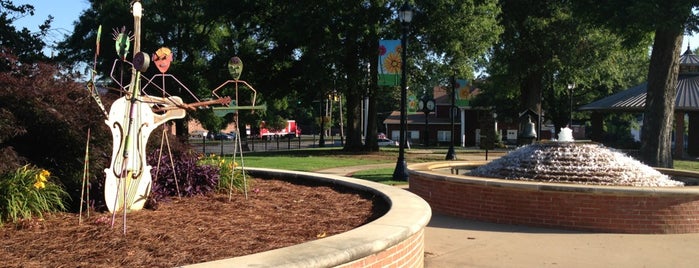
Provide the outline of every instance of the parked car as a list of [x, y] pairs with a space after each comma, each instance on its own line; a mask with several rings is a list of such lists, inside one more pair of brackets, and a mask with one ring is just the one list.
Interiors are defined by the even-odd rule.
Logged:
[[388, 139], [384, 138], [382, 139], [378, 139], [378, 145], [381, 146], [399, 146], [398, 142]]
[[219, 133], [214, 136], [214, 140], [232, 140], [235, 138], [232, 135], [224, 133]]
[[199, 130], [195, 131], [192, 131], [194, 132], [190, 133], [190, 138], [202, 138], [207, 136], [208, 135], [208, 131], [204, 130]]

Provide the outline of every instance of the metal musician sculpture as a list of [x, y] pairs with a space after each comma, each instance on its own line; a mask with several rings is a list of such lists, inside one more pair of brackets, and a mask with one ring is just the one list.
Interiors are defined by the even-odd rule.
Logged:
[[[112, 76], [119, 85], [124, 94], [111, 105], [106, 123], [111, 129], [113, 140], [113, 149], [109, 168], [105, 169], [106, 176], [105, 187], [105, 201], [108, 209], [112, 212], [123, 210], [125, 223], [126, 211], [141, 210], [150, 193], [151, 185], [151, 168], [146, 161], [146, 143], [152, 131], [160, 125], [170, 120], [183, 118], [186, 114], [186, 110], [199, 106], [205, 105], [230, 103], [230, 97], [222, 98], [215, 100], [190, 104], [184, 103], [180, 97], [174, 96], [157, 97], [143, 94], [141, 86], [142, 72], [146, 71], [151, 63], [149, 55], [140, 51], [140, 37], [142, 10], [140, 2], [133, 2], [132, 11], [134, 19], [133, 56], [132, 63], [126, 60], [131, 39], [126, 33], [124, 29], [115, 33], [117, 54], [122, 65], [127, 64], [131, 66], [131, 79], [129, 85], [124, 86]], [[112, 226], [114, 222], [115, 212], [112, 217]]]
[[[220, 98], [217, 92], [223, 89], [227, 85], [234, 82], [234, 92], [235, 100], [232, 100], [234, 104], [226, 107], [214, 107], [213, 110], [215, 115], [219, 117], [223, 117], [229, 114], [234, 113], [235, 132], [240, 133], [239, 126], [239, 110], [250, 110], [253, 112], [256, 110], [266, 110], [266, 105], [255, 105], [256, 101], [257, 91], [249, 84], [245, 81], [240, 79], [243, 68], [243, 62], [239, 57], [235, 56], [230, 59], [228, 63], [228, 68], [229, 72], [233, 78], [233, 80], [227, 80], [212, 91], [212, 95]], [[239, 168], [242, 170], [243, 182], [245, 196], [247, 200], [247, 186], [242, 144], [240, 135], [236, 135], [233, 154], [233, 161], [234, 163], [239, 153], [241, 164]], [[239, 100], [239, 84], [242, 84], [253, 93], [250, 103], [252, 105], [243, 106]], [[232, 198], [232, 183], [229, 186], [229, 202]], [[231, 177], [234, 176], [235, 170], [232, 170]]]

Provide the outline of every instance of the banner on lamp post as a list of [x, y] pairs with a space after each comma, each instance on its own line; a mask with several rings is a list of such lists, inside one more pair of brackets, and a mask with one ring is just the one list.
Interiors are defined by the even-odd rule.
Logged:
[[412, 93], [408, 93], [407, 100], [407, 113], [409, 114], [418, 112], [418, 99], [416, 95]]
[[402, 50], [400, 40], [380, 40], [379, 45], [378, 74], [378, 86], [400, 86], [402, 61], [401, 54]]
[[456, 79], [456, 84], [455, 91], [456, 95], [455, 98], [456, 100], [455, 105], [461, 108], [470, 106], [470, 101], [477, 96], [480, 92], [479, 88], [474, 88], [470, 85], [466, 79]]

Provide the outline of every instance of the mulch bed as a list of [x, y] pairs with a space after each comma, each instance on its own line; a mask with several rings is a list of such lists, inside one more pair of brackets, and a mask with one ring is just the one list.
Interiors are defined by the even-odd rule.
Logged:
[[254, 179], [247, 201], [242, 193], [235, 193], [230, 203], [227, 195], [200, 196], [177, 199], [159, 203], [157, 210], [144, 210], [127, 214], [125, 235], [123, 214], [117, 213], [113, 228], [111, 213], [93, 213], [80, 224], [78, 215], [73, 213], [58, 213], [47, 215], [43, 219], [37, 219], [14, 224], [6, 224], [0, 230], [2, 245], [0, 252], [0, 266], [5, 267], [172, 267], [257, 253], [310, 241], [348, 231], [371, 221], [384, 214], [388, 205], [381, 198], [340, 188], [320, 185], [302, 185], [280, 180]]

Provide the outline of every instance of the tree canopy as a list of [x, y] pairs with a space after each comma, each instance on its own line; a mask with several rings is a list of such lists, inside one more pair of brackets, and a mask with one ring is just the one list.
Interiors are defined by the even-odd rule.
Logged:
[[500, 107], [499, 112], [507, 118], [517, 118], [517, 113], [529, 109], [536, 112], [542, 111], [548, 119], [552, 121], [557, 131], [573, 120], [586, 120], [586, 115], [571, 112], [572, 108], [603, 97], [641, 82], [648, 65], [647, 49], [649, 38], [632, 46], [624, 46], [622, 37], [602, 27], [597, 26], [576, 15], [570, 3], [557, 1], [517, 1], [501, 0], [502, 14], [499, 21], [505, 29], [498, 43], [493, 47], [487, 72], [490, 76], [482, 86], [486, 89], [480, 104], [494, 105], [505, 100], [513, 101], [520, 104], [516, 110]]
[[13, 4], [11, 0], [0, 0], [0, 48], [6, 53], [10, 53], [17, 56], [23, 62], [27, 62], [48, 61], [48, 58], [41, 52], [47, 44], [44, 41], [50, 29], [53, 18], [50, 16], [45, 20], [43, 24], [39, 25], [39, 32], [31, 32], [26, 28], [18, 29], [13, 26], [13, 22], [25, 16], [34, 16], [34, 7], [28, 4], [18, 5]]
[[[392, 96], [393, 88], [378, 88], [372, 80], [376, 70], [366, 68], [378, 59], [377, 47], [379, 39], [397, 39], [400, 32], [395, 14], [402, 1], [373, 0], [369, 1], [322, 1], [303, 4], [281, 1], [237, 1], [223, 7], [210, 1], [144, 1], [143, 48], [154, 50], [161, 46], [169, 46], [175, 55], [171, 73], [189, 87], [196, 89], [196, 95], [205, 96], [217, 85], [228, 79], [224, 66], [232, 56], [238, 56], [246, 63], [242, 79], [247, 81], [259, 91], [260, 101], [267, 105], [268, 111], [242, 118], [253, 125], [260, 120], [272, 121], [279, 117], [296, 120], [302, 124], [313, 124], [319, 112], [313, 103], [322, 100], [332, 91], [344, 94], [347, 135], [346, 150], [378, 149], [375, 145], [364, 147], [359, 119], [361, 103], [364, 96], [371, 96], [370, 118], [375, 119], [380, 107], [393, 110], [398, 105], [393, 100], [377, 106], [375, 102], [383, 95]], [[416, 91], [446, 80], [454, 67], [466, 76], [470, 74], [500, 32], [496, 19], [499, 11], [495, 1], [415, 1], [416, 17], [411, 26], [409, 63], [417, 68], [410, 71], [411, 83], [421, 85], [412, 87]], [[91, 1], [91, 7], [81, 16], [73, 34], [61, 44], [61, 59], [71, 62], [86, 62], [92, 59], [97, 26], [102, 25], [107, 28], [131, 27], [128, 3], [118, 0]], [[109, 74], [113, 57], [101, 56], [99, 65], [101, 74]], [[193, 115], [203, 122], [212, 122], [211, 115], [204, 112]], [[381, 123], [373, 122], [374, 129]]]
[[[493, 106], [505, 100], [520, 103], [516, 110], [500, 107], [498, 113], [514, 118], [517, 112], [527, 109], [544, 111], [558, 129], [572, 120], [586, 121], [586, 114], [570, 112], [571, 107], [591, 101], [636, 84], [646, 77], [649, 83], [643, 135], [643, 158], [650, 165], [667, 166], [669, 162], [669, 137], [679, 45], [683, 32], [697, 29], [697, 18], [691, 11], [698, 3], [690, 0], [668, 3], [657, 0], [637, 1], [631, 4], [621, 1], [514, 1], [508, 0], [492, 1], [414, 0], [415, 18], [409, 26], [407, 60], [410, 90], [417, 94], [436, 85], [445, 85], [455, 70], [460, 77], [473, 78], [474, 71], [484, 71], [484, 76], [474, 80], [486, 91], [477, 101], [480, 105]], [[169, 73], [178, 78], [182, 83], [167, 82], [166, 88], [187, 100], [211, 97], [211, 90], [230, 80], [225, 66], [231, 57], [238, 56], [246, 63], [241, 79], [253, 85], [258, 92], [259, 102], [267, 105], [268, 111], [241, 115], [241, 121], [254, 126], [260, 121], [296, 119], [302, 127], [320, 123], [319, 103], [331, 92], [341, 93], [347, 130], [346, 150], [376, 150], [375, 137], [381, 118], [397, 108], [398, 88], [376, 86], [377, 43], [382, 39], [399, 39], [401, 31], [396, 12], [403, 2], [383, 0], [330, 1], [299, 3], [265, 0], [244, 0], [222, 6], [209, 0], [167, 1], [142, 0], [145, 10], [142, 32], [144, 51], [151, 52], [162, 46], [171, 48], [175, 57]], [[110, 84], [112, 68], [119, 72], [108, 36], [112, 29], [132, 30], [132, 20], [127, 0], [90, 1], [90, 7], [81, 15], [72, 34], [58, 45], [60, 55], [53, 60], [84, 66], [94, 58], [97, 29], [100, 24], [106, 29], [102, 37], [102, 51], [97, 64], [102, 84]], [[45, 46], [39, 33], [30, 33], [12, 28], [11, 20], [33, 10], [29, 5], [14, 6], [10, 0], [3, 0], [1, 45], [14, 49], [13, 54], [29, 59]], [[209, 128], [220, 128], [232, 118], [217, 118], [209, 111], [189, 113]], [[369, 133], [364, 146], [359, 117], [363, 97], [369, 97]], [[245, 90], [240, 99], [249, 100], [250, 93]], [[42, 29], [50, 29], [50, 16]], [[194, 96], [188, 96], [186, 89], [192, 90]], [[151, 77], [156, 72], [152, 70], [145, 74]], [[222, 93], [232, 94], [229, 87]], [[652, 54], [647, 53], [652, 41]]]
[[648, 35], [653, 35], [652, 54], [647, 74], [648, 84], [643, 123], [641, 134], [641, 159], [651, 166], [672, 167], [671, 140], [672, 124], [674, 117], [674, 106], [676, 95], [676, 88], [682, 39], [685, 32], [696, 31], [699, 17], [693, 13], [693, 8], [699, 7], [699, 1], [691, 0], [673, 1], [647, 0], [630, 2], [624, 1], [608, 1], [587, 0], [575, 2], [576, 10], [595, 24], [604, 26], [621, 35], [629, 43], [634, 43]]

